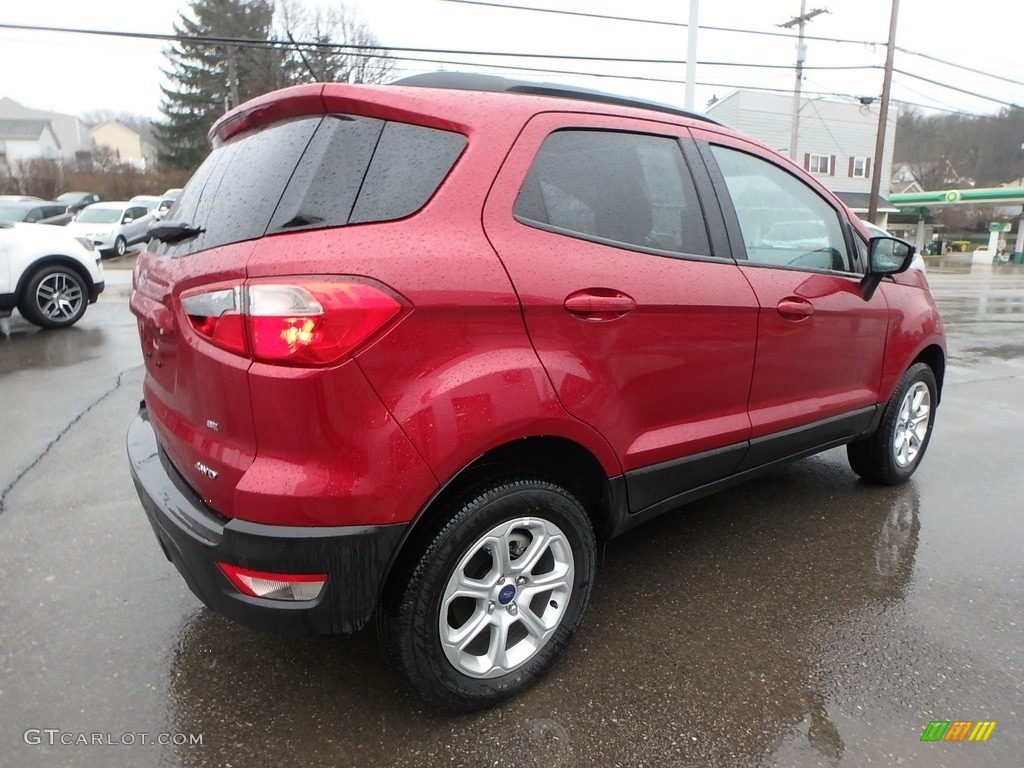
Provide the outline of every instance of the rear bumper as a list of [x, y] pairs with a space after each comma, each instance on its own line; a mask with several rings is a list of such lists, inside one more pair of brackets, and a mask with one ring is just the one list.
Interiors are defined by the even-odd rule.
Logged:
[[[127, 449], [133, 479], [143, 506], [163, 550], [196, 596], [212, 609], [232, 619], [259, 628], [307, 634], [352, 632], [364, 625], [374, 613], [387, 567], [407, 525], [324, 527], [274, 526], [224, 518], [210, 510], [184, 481], [159, 448], [144, 405], [127, 433]], [[314, 601], [286, 601], [251, 597], [239, 593], [218, 568], [217, 562], [224, 562], [255, 570], [290, 574], [327, 573], [326, 585]]]

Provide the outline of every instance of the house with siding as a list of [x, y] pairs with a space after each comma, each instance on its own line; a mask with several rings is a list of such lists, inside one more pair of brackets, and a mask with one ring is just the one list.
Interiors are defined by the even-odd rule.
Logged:
[[90, 132], [95, 146], [107, 148], [119, 162], [126, 163], [144, 171], [155, 163], [157, 155], [156, 145], [138, 131], [116, 120], [108, 120], [92, 128]]
[[61, 148], [49, 121], [37, 119], [0, 119], [0, 163], [15, 173], [18, 163], [39, 158], [58, 160], [61, 155]]
[[0, 101], [0, 119], [17, 120], [42, 120], [48, 122], [60, 148], [60, 154], [56, 159], [72, 161], [89, 153], [93, 144], [87, 127], [74, 115], [34, 109], [23, 105], [16, 101], [4, 96]]
[[[879, 171], [873, 167], [879, 113], [877, 104], [803, 97], [800, 104], [796, 155], [793, 159], [839, 197], [857, 214], [866, 217], [868, 210], [872, 176]], [[793, 99], [790, 95], [749, 90], [738, 90], [718, 101], [707, 110], [708, 114], [725, 123], [760, 140], [788, 156], [790, 152]], [[881, 171], [882, 193], [886, 193], [891, 173], [897, 114], [896, 107], [890, 104]], [[884, 227], [889, 213], [897, 211], [883, 196], [879, 202], [880, 225]]]

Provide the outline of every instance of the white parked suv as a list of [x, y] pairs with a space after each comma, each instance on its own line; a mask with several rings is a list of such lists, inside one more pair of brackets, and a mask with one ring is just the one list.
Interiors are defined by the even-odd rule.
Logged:
[[66, 228], [24, 223], [0, 224], [0, 317], [8, 317], [16, 306], [27, 320], [39, 326], [51, 328], [71, 326], [83, 316], [88, 304], [94, 303], [105, 286], [103, 270], [99, 254], [88, 239], [71, 235]]

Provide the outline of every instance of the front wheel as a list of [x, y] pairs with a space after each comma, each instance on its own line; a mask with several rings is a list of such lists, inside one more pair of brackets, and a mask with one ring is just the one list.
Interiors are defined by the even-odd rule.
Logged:
[[596, 544], [591, 524], [581, 504], [567, 490], [541, 479], [519, 479], [486, 486], [456, 508], [446, 525], [433, 536], [423, 553], [400, 578], [384, 618], [385, 643], [393, 659], [421, 697], [446, 708], [466, 711], [486, 708], [517, 694], [542, 676], [566, 646], [587, 605], [596, 567]]
[[934, 408], [937, 402], [937, 386], [932, 368], [923, 363], [917, 363], [907, 370], [885, 408], [880, 425], [874, 434], [847, 446], [848, 458], [852, 469], [865, 480], [892, 485], [907, 481], [916, 469], [928, 445], [934, 421]]
[[127, 248], [127, 244], [126, 239], [122, 236], [118, 236], [116, 237], [113, 250], [115, 255], [119, 257], [125, 255]]
[[19, 310], [26, 319], [37, 325], [48, 328], [68, 327], [74, 324], [84, 315], [88, 301], [88, 290], [84, 280], [74, 269], [60, 265], [54, 265], [41, 268], [29, 279], [18, 305]]

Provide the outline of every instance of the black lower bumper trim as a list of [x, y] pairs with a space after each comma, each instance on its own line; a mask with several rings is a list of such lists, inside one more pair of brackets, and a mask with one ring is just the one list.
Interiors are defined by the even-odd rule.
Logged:
[[[352, 632], [363, 626], [374, 613], [386, 569], [407, 525], [322, 527], [271, 526], [221, 517], [207, 507], [191, 490], [159, 448], [144, 406], [128, 430], [127, 449], [135, 487], [166, 557], [175, 565], [193, 592], [209, 607], [232, 619], [259, 628], [307, 634]], [[318, 597], [309, 601], [269, 600], [240, 594], [218, 568], [219, 561], [254, 570], [295, 574], [326, 573], [328, 581]]]

